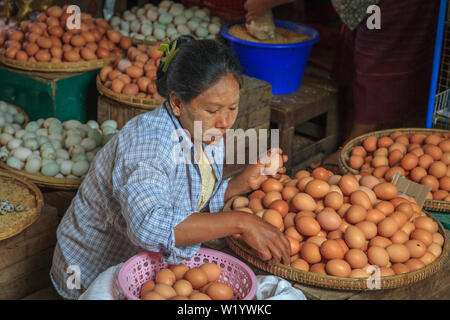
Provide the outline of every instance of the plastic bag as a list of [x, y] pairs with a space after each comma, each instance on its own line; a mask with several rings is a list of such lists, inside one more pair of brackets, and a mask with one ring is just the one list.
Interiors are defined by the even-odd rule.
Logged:
[[256, 276], [258, 284], [258, 287], [255, 299], [258, 300], [308, 300], [305, 296], [302, 291], [295, 288], [291, 285], [291, 283], [279, 277], [275, 276]]

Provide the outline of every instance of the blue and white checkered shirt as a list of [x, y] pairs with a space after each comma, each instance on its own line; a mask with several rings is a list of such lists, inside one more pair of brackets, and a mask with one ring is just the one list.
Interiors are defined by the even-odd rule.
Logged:
[[[184, 131], [179, 122], [168, 105], [164, 103], [156, 109], [131, 119], [98, 153], [76, 195], [57, 229], [57, 245], [55, 249], [50, 275], [54, 286], [61, 296], [68, 298], [78, 298], [99, 274], [111, 266], [116, 265], [145, 250], [158, 252], [162, 251], [166, 261], [175, 264], [181, 260], [191, 258], [200, 248], [200, 244], [183, 247], [175, 247], [174, 227], [184, 220], [191, 214], [197, 211], [202, 184], [200, 172], [197, 164], [177, 164], [173, 157], [194, 153], [193, 145]], [[223, 138], [217, 146], [203, 146], [217, 177], [217, 182], [210, 198], [200, 210], [202, 212], [220, 212], [224, 205], [224, 196], [230, 179], [222, 181], [224, 145]], [[72, 272], [67, 270], [69, 266], [79, 266], [81, 289], [69, 289], [66, 283], [72, 281]], [[181, 139], [189, 148], [187, 153], [183, 153], [183, 149], [178, 147]]]

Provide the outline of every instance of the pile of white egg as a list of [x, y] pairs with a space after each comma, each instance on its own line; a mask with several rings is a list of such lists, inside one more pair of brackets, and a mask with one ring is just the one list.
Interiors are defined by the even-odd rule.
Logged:
[[84, 124], [76, 120], [70, 120], [63, 122], [55, 118], [32, 120], [23, 128], [7, 124], [1, 128], [0, 141], [0, 161], [6, 162], [7, 166], [34, 174], [41, 174], [45, 176], [60, 178], [82, 178], [87, 172], [91, 163], [101, 148], [118, 132], [115, 120], [106, 120], [100, 125], [95, 121], [91, 120]]
[[199, 39], [216, 39], [220, 31], [222, 24], [222, 20], [216, 16], [211, 16], [209, 8], [199, 8], [196, 6], [190, 8], [186, 8], [180, 3], [175, 3], [172, 1], [164, 0], [157, 6], [149, 3], [140, 8], [136, 6], [129, 10], [124, 11], [121, 16], [113, 16], [109, 22], [113, 29], [119, 32], [125, 36], [141, 40], [156, 41], [162, 41], [168, 39], [173, 40], [182, 35], [191, 35]]

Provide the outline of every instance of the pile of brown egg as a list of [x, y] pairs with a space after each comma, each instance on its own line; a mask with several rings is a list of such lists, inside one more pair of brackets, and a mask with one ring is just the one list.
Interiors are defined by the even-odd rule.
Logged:
[[[260, 189], [253, 192], [247, 197], [237, 197], [232, 204], [232, 209], [256, 215], [285, 234], [290, 243], [291, 257], [290, 267], [323, 275], [354, 278], [362, 278], [369, 277], [371, 273], [369, 267], [375, 265], [379, 267], [381, 276], [399, 275], [421, 269], [435, 261], [442, 253], [444, 238], [438, 231], [438, 224], [424, 213], [413, 198], [398, 193], [396, 186], [388, 182], [383, 182], [371, 175], [364, 176], [347, 174], [342, 176], [336, 175], [323, 168], [317, 168], [312, 173], [303, 170], [298, 172], [293, 179], [285, 175], [279, 180], [270, 177], [262, 185]], [[240, 234], [233, 237], [238, 239]]]

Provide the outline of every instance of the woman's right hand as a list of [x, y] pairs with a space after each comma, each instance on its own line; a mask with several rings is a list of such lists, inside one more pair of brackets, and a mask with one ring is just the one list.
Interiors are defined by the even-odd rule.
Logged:
[[268, 261], [269, 264], [275, 264], [281, 262], [286, 265], [290, 265], [290, 244], [285, 235], [278, 230], [277, 228], [258, 217], [254, 215], [249, 214], [245, 216], [245, 230], [240, 235], [240, 239], [257, 252], [260, 259], [264, 261]]
[[246, 22], [249, 23], [253, 20], [257, 19], [263, 16], [264, 15], [275, 6], [275, 1], [267, 0], [247, 0], [244, 5], [244, 9], [247, 11], [246, 16]]

